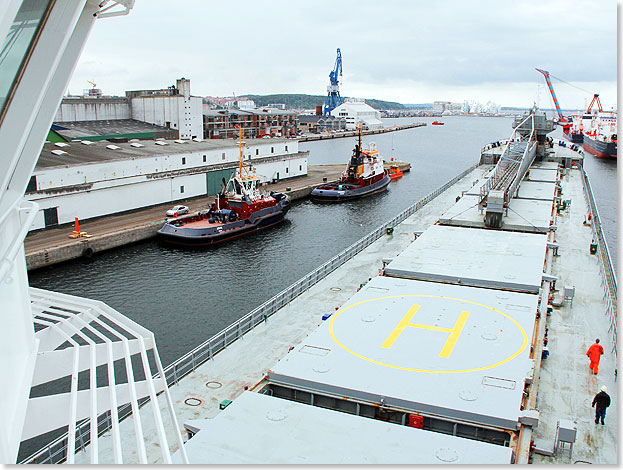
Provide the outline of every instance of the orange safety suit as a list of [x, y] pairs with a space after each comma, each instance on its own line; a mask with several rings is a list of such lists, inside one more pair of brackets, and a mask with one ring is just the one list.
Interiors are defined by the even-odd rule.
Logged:
[[593, 370], [594, 374], [598, 374], [600, 358], [604, 354], [604, 350], [602, 346], [597, 343], [593, 343], [590, 347], [586, 353], [590, 360], [590, 369]]

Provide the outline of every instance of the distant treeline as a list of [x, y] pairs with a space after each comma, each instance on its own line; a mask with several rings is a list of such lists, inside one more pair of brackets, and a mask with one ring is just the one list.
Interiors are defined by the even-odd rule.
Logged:
[[[321, 95], [291, 94], [254, 95], [250, 94], [245, 94], [244, 96], [255, 102], [258, 107], [266, 106], [270, 104], [285, 104], [287, 109], [314, 109], [315, 107], [324, 105], [326, 97]], [[406, 109], [405, 106], [399, 103], [372, 99], [365, 99], [365, 102], [372, 107], [379, 110], [401, 110]]]

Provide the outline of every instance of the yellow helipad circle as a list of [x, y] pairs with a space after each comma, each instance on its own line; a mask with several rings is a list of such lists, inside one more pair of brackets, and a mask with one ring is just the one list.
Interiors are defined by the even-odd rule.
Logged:
[[[338, 311], [332, 316], [329, 325], [331, 337], [343, 349], [357, 357], [376, 364], [396, 369], [418, 372], [431, 373], [458, 373], [471, 372], [495, 368], [515, 358], [526, 348], [528, 341], [526, 332], [517, 321], [507, 314], [495, 308], [475, 302], [463, 299], [434, 295], [405, 294], [401, 295], [387, 296], [364, 300], [353, 304]], [[334, 331], [334, 325], [335, 321], [341, 314], [350, 309], [364, 303], [394, 298], [436, 298], [466, 303], [475, 305], [491, 311], [501, 315], [512, 322], [519, 330], [523, 338], [523, 342], [519, 348], [506, 358], [493, 364], [481, 367], [459, 370], [432, 370], [404, 367], [386, 363], [367, 357], [354, 351], [343, 344], [337, 338]]]

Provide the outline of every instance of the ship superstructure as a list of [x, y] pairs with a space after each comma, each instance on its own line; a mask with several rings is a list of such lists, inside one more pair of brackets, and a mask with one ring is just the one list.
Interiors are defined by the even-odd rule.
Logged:
[[[0, 11], [0, 37], [4, 38], [0, 72], [7, 87], [0, 102], [0, 137], [3, 143], [3, 157], [0, 161], [0, 297], [2, 324], [0, 331], [0, 373], [4, 398], [0, 402], [0, 462], [9, 464], [17, 461], [20, 442], [54, 431], [64, 430], [71, 438], [61, 438], [49, 448], [51, 458], [59, 448], [65, 460], [72, 464], [75, 460], [76, 442], [88, 443], [87, 460], [92, 463], [100, 463], [101, 451], [99, 431], [107, 424], [111, 427], [111, 449], [107, 454], [114, 463], [122, 463], [132, 455], [140, 462], [154, 461], [153, 454], [148, 458], [144, 439], [146, 424], [157, 431], [158, 461], [171, 462], [171, 448], [181, 446], [182, 440], [152, 333], [101, 302], [37, 289], [29, 289], [23, 245], [24, 238], [38, 212], [38, 204], [25, 200], [23, 196], [57, 109], [89, 32], [96, 19], [127, 14], [133, 8], [134, 0], [107, 1], [79, 0], [34, 2], [18, 0], [7, 0]], [[122, 440], [119, 433], [120, 420], [129, 413], [135, 416], [132, 438]], [[163, 406], [151, 409], [148, 417], [139, 410], [146, 400]]]

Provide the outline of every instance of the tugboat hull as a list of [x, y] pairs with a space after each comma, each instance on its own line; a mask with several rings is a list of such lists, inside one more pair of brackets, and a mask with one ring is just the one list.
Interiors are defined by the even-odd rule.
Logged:
[[[387, 173], [383, 178], [378, 181], [362, 187], [358, 187], [351, 189], [345, 184], [322, 185], [314, 189], [310, 195], [311, 199], [317, 202], [339, 202], [356, 199], [378, 193], [386, 190], [388, 185], [391, 180]], [[340, 185], [344, 188], [339, 189]]]
[[248, 219], [238, 220], [221, 225], [194, 226], [190, 223], [177, 224], [180, 218], [165, 224], [157, 233], [159, 237], [163, 242], [180, 246], [203, 247], [215, 245], [266, 229], [282, 222], [291, 205], [288, 195], [284, 195], [277, 205], [254, 212]]

